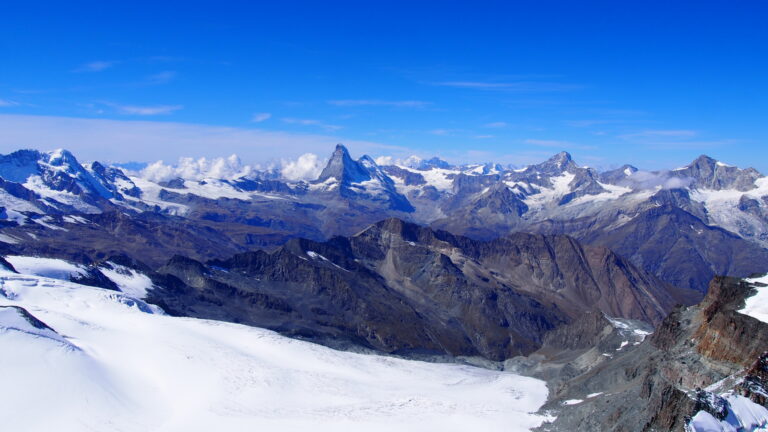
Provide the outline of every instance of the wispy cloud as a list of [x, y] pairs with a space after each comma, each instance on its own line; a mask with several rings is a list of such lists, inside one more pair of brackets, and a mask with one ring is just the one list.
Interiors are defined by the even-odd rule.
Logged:
[[564, 149], [592, 150], [594, 150], [598, 147], [595, 146], [577, 144], [570, 141], [560, 140], [553, 140], [531, 139], [527, 139], [523, 141], [526, 144], [542, 147]]
[[107, 104], [117, 109], [121, 114], [132, 115], [145, 116], [164, 115], [171, 114], [183, 108], [183, 105], [168, 105], [146, 106], [127, 105]]
[[638, 132], [619, 135], [618, 138], [634, 144], [641, 145], [650, 148], [663, 150], [680, 149], [695, 149], [716, 147], [733, 144], [738, 142], [738, 140], [732, 139], [702, 139], [700, 131], [681, 129], [669, 129], [667, 130], [645, 130]]
[[93, 61], [82, 65], [74, 69], [74, 72], [99, 72], [103, 71], [112, 67], [118, 63], [117, 61]]
[[576, 120], [566, 121], [565, 124], [569, 126], [581, 128], [585, 128], [595, 126], [608, 124], [612, 123], [616, 123], [618, 121], [612, 120], [586, 119], [588, 120]]
[[343, 142], [355, 155], [370, 154], [392, 154], [398, 157], [406, 157], [413, 153], [413, 149], [377, 142], [347, 139], [336, 134], [312, 134], [207, 125], [162, 121], [149, 121], [145, 119], [118, 120], [0, 114], [0, 152], [6, 153], [22, 148], [34, 148], [47, 151], [53, 147], [61, 147], [73, 151], [82, 160], [117, 161], [153, 161], [158, 159], [175, 160], [182, 156], [190, 156], [211, 158], [234, 153], [239, 154], [246, 163], [274, 161], [278, 164], [283, 158], [295, 158], [306, 153], [330, 155], [336, 143]]
[[400, 100], [396, 101], [384, 100], [372, 100], [365, 99], [361, 100], [331, 100], [327, 101], [328, 104], [347, 107], [364, 106], [383, 106], [398, 107], [421, 108], [431, 104], [429, 102], [414, 100]]
[[577, 90], [583, 88], [581, 85], [555, 82], [529, 81], [511, 81], [505, 82], [483, 81], [445, 81], [433, 83], [434, 85], [458, 88], [485, 90], [505, 91], [512, 92], [560, 92]]
[[692, 130], [644, 130], [644, 131], [628, 134], [621, 135], [620, 137], [625, 139], [640, 138], [657, 138], [661, 137], [668, 138], [691, 138], [697, 136], [699, 132]]
[[524, 143], [541, 147], [564, 148], [573, 146], [572, 142], [560, 140], [552, 140], [530, 139], [525, 139]]
[[427, 132], [433, 135], [442, 136], [447, 136], [452, 135], [454, 131], [449, 129], [434, 129]]
[[257, 123], [265, 121], [271, 118], [273, 114], [264, 112], [265, 113], [258, 113], [254, 114], [251, 121]]
[[18, 106], [19, 104], [20, 103], [10, 100], [4, 99], [0, 99], [0, 107], [7, 107]]
[[490, 139], [496, 137], [493, 135], [477, 135], [473, 138], [478, 139]]
[[289, 124], [296, 124], [306, 126], [313, 126], [321, 128], [328, 131], [334, 131], [339, 130], [343, 128], [342, 126], [334, 125], [325, 123], [319, 120], [313, 119], [286, 118], [285, 118], [281, 118], [283, 122]]
[[164, 71], [159, 73], [151, 75], [147, 77], [147, 82], [151, 84], [165, 84], [171, 81], [176, 77], [177, 73], [174, 71]]
[[497, 122], [493, 122], [485, 124], [484, 127], [489, 128], [504, 128], [508, 126], [508, 123], [501, 121]]

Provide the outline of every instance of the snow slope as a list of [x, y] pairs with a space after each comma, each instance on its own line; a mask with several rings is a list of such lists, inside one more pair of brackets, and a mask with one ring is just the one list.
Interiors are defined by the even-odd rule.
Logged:
[[761, 432], [768, 431], [768, 409], [753, 402], [749, 399], [738, 395], [728, 394], [723, 396], [727, 404], [728, 414], [723, 420], [719, 420], [706, 411], [700, 411], [692, 417], [690, 425], [691, 432]]
[[239, 431], [250, 430], [285, 431], [354, 431], [430, 430], [455, 431], [468, 429], [522, 431], [539, 425], [545, 418], [533, 414], [546, 400], [545, 382], [512, 374], [459, 365], [429, 363], [337, 351], [311, 343], [290, 339], [266, 330], [221, 322], [166, 316], [160, 310], [124, 294], [43, 277], [0, 271], [0, 306], [21, 306], [56, 331], [62, 340], [9, 329], [0, 325], [0, 381], [0, 414], [4, 429], [32, 431]]
[[746, 281], [753, 284], [757, 283], [760, 285], [755, 285], [757, 293], [745, 299], [745, 307], [738, 311], [740, 313], [751, 316], [763, 322], [768, 323], [768, 275], [762, 277], [753, 279], [747, 279]]
[[76, 265], [60, 259], [20, 256], [5, 256], [6, 260], [12, 264], [19, 273], [24, 274], [34, 275], [67, 281], [74, 277], [85, 275], [87, 271], [83, 266]]
[[145, 298], [148, 290], [152, 288], [153, 284], [150, 278], [143, 274], [133, 269], [110, 262], [108, 262], [98, 268], [104, 275], [117, 285], [122, 292], [132, 297], [139, 299]]

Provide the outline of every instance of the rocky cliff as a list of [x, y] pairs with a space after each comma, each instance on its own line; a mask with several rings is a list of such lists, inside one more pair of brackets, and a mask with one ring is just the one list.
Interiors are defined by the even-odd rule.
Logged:
[[588, 371], [565, 382], [558, 382], [553, 386], [554, 396], [545, 408], [557, 413], [557, 420], [540, 428], [547, 431], [583, 430], [588, 431], [685, 431], [694, 416], [703, 411], [719, 420], [728, 418], [729, 401], [718, 395], [724, 392], [746, 396], [758, 404], [765, 405], [766, 357], [768, 346], [768, 324], [737, 311], [743, 307], [745, 298], [754, 293], [754, 286], [740, 279], [717, 277], [712, 280], [707, 297], [697, 306], [677, 308], [660, 324], [654, 334], [641, 344], [612, 354], [612, 360], [591, 367]]

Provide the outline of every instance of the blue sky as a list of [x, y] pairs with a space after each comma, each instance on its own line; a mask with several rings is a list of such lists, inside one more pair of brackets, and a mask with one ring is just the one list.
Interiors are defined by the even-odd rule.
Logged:
[[441, 156], [453, 162], [490, 161], [517, 164], [533, 163], [561, 150], [570, 151], [581, 164], [606, 168], [629, 162], [646, 169], [675, 168], [703, 153], [740, 166], [753, 166], [768, 174], [768, 43], [768, 2], [719, 2], [571, 2], [557, 1], [503, 2], [288, 2], [55, 2], [33, 2], [5, 2], [0, 19], [0, 151], [7, 152], [20, 147], [69, 148], [85, 158], [116, 161], [174, 160], [180, 156], [221, 156], [236, 152], [248, 163], [293, 158], [304, 152], [330, 154], [334, 142], [346, 142], [354, 154]]

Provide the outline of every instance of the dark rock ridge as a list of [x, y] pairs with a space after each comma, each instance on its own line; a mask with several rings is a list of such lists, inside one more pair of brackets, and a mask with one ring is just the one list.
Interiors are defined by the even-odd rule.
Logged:
[[570, 237], [517, 234], [485, 243], [393, 219], [384, 220], [351, 237], [336, 237], [324, 243], [297, 238], [271, 253], [260, 251], [241, 253], [230, 258], [205, 263], [177, 256], [157, 271], [165, 280], [155, 284], [160, 287], [150, 292], [149, 300], [173, 314], [224, 320], [274, 329], [288, 335], [306, 338], [331, 345], [354, 344], [390, 353], [414, 353], [482, 356], [495, 361], [538, 350], [546, 333], [590, 310], [657, 323], [676, 302], [679, 291], [638, 269], [624, 259], [601, 247], [585, 247]]
[[604, 246], [627, 258], [637, 266], [676, 286], [692, 289], [701, 293], [699, 299], [705, 293], [709, 279], [719, 274], [737, 275], [743, 277], [768, 270], [768, 250], [724, 229], [707, 224], [693, 214], [702, 210], [693, 204], [675, 205], [674, 200], [684, 200], [686, 192], [675, 190], [661, 191], [652, 198], [655, 205], [639, 213], [626, 223], [614, 228], [596, 225], [596, 220], [589, 218], [560, 222], [550, 221], [531, 227], [533, 231], [551, 234], [569, 232], [584, 243]]

